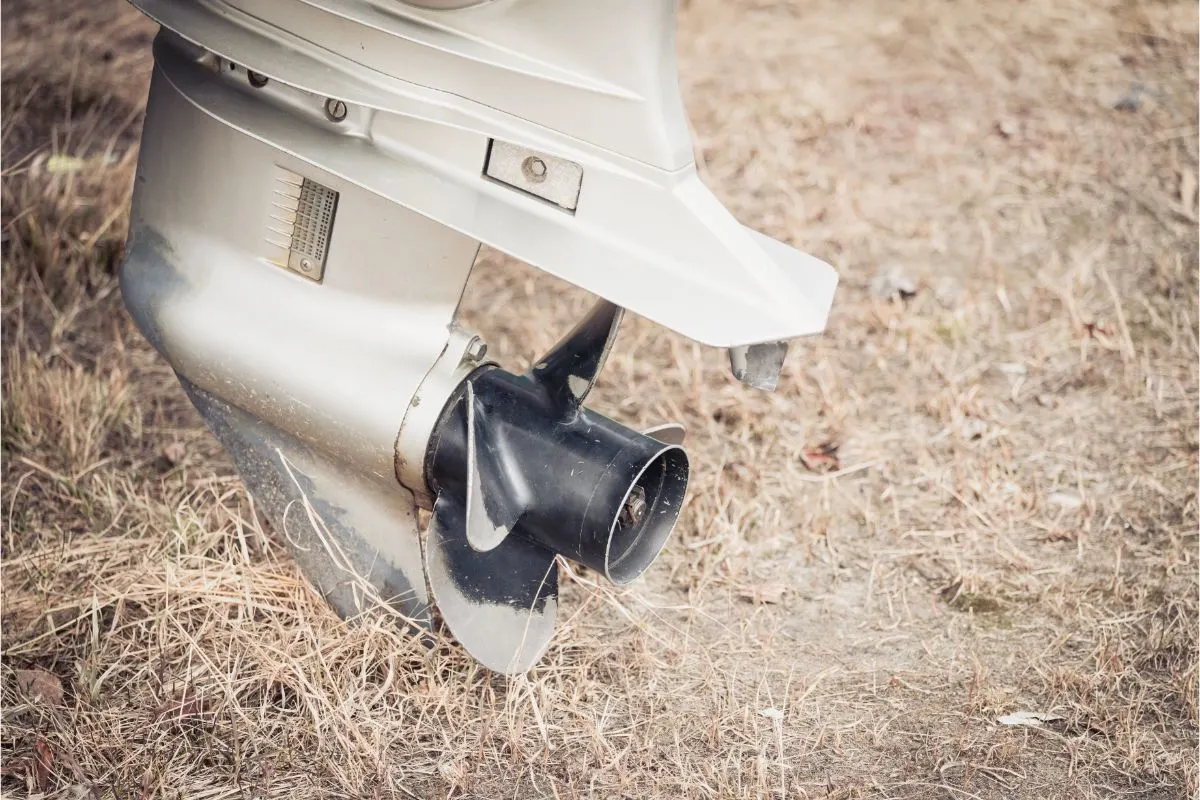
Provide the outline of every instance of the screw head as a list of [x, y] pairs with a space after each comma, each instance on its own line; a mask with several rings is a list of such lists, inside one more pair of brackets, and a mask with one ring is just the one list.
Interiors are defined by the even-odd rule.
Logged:
[[548, 168], [546, 164], [542, 159], [535, 156], [529, 156], [522, 161], [522, 171], [527, 180], [534, 182], [541, 182], [546, 179]]
[[328, 98], [325, 103], [325, 111], [328, 118], [332, 121], [337, 122], [341, 122], [346, 119], [348, 112], [348, 107], [345, 102], [334, 98]]
[[269, 79], [264, 75], [255, 71], [247, 70], [247, 79], [250, 85], [255, 88], [261, 88], [267, 85]]
[[307, 258], [303, 258], [300, 262], [300, 267], [302, 271], [307, 272], [311, 272], [313, 268], [313, 262]]

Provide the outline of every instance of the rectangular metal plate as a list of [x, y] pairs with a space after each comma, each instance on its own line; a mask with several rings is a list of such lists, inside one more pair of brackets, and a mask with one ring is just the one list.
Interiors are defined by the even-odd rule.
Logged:
[[484, 174], [488, 177], [549, 202], [571, 212], [576, 210], [580, 193], [583, 170], [579, 164], [513, 144], [493, 139], [490, 143]]
[[338, 193], [330, 188], [276, 165], [271, 204], [271, 211], [266, 240], [272, 248], [269, 261], [316, 281], [323, 279], [329, 243], [337, 207]]

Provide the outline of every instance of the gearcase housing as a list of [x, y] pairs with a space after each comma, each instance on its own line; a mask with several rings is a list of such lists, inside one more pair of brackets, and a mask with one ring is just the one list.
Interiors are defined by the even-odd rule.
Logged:
[[[682, 507], [689, 469], [678, 424], [639, 433], [584, 407], [626, 308], [706, 345], [728, 348], [735, 376], [753, 386], [774, 388], [789, 340], [823, 330], [837, 279], [829, 265], [740, 225], [699, 181], [675, 71], [672, 0], [499, 0], [475, 4], [454, 0], [133, 0], [160, 25], [121, 280], [125, 302], [142, 332], [165, 358], [309, 580], [343, 617], [383, 603], [416, 626], [432, 626], [434, 607], [456, 638], [486, 667], [509, 674], [529, 670], [551, 640], [557, 603], [557, 558], [574, 560], [621, 584], [637, 578], [663, 547]], [[457, 305], [481, 242], [600, 296], [592, 311], [524, 376], [486, 360], [486, 343], [454, 321]], [[433, 512], [426, 532], [417, 521], [421, 506]]]

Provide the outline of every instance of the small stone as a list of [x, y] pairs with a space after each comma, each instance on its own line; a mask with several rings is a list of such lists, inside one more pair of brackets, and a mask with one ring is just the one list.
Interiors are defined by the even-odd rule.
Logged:
[[1000, 134], [1006, 138], [1011, 138], [1019, 134], [1020, 130], [1019, 124], [1015, 119], [1006, 117], [998, 121], [997, 125], [997, 129]]
[[1115, 110], [1133, 113], [1138, 111], [1142, 108], [1144, 101], [1147, 97], [1148, 93], [1147, 87], [1143, 84], [1139, 82], [1134, 82], [1127, 91], [1122, 94], [1112, 103], [1111, 107]]
[[897, 265], [892, 265], [879, 272], [871, 282], [870, 290], [872, 295], [880, 299], [889, 300], [895, 299], [908, 300], [917, 294], [917, 284], [903, 272], [902, 268]]

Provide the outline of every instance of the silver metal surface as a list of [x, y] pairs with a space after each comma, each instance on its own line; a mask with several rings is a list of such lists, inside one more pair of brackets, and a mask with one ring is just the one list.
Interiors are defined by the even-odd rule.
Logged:
[[547, 201], [572, 212], [577, 208], [584, 170], [579, 164], [506, 142], [494, 140], [490, 144], [484, 172], [490, 178]]
[[[154, 74], [143, 134], [121, 286], [129, 310], [146, 336], [172, 364], [215, 433], [224, 442], [271, 523], [281, 531], [305, 573], [342, 614], [354, 614], [374, 603], [366, 587], [413, 619], [428, 620], [413, 495], [395, 480], [396, 441], [405, 409], [429, 367], [447, 346], [447, 330], [479, 244], [245, 134], [196, 108], [159, 67]], [[284, 238], [269, 243], [264, 237], [276, 209], [277, 167], [338, 192], [336, 221], [325, 256], [323, 282], [306, 280], [277, 264]]]
[[485, 4], [494, 0], [399, 0], [409, 5], [419, 8], [438, 10], [457, 10]]
[[[671, 171], [684, 167], [692, 160], [686, 114], [679, 89], [675, 61], [675, 0], [507, 0], [452, 13], [437, 9], [423, 9], [395, 0], [228, 0], [212, 4], [215, 11], [250, 29], [277, 28], [295, 35], [309, 51], [347, 56], [378, 77], [400, 76], [418, 86], [501, 110], [522, 120]], [[332, 91], [326, 94], [350, 102], [350, 96]], [[257, 70], [271, 74], [252, 60], [243, 61]]]
[[302, 571], [340, 615], [347, 618], [377, 607], [386, 607], [420, 628], [430, 626], [430, 605], [422, 567], [416, 515], [411, 495], [393, 482], [365, 475], [184, 380], [182, 384], [207, 425], [230, 454], [259, 507], [285, 542]]
[[517, 476], [486, 468], [496, 462], [492, 449], [497, 445], [489, 436], [485, 413], [476, 400], [473, 384], [469, 379], [466, 384], [467, 430], [468, 443], [467, 460], [467, 491], [465, 515], [466, 540], [475, 551], [484, 552], [492, 550], [510, 534], [520, 518], [526, 505], [525, 497], [528, 493], [523, 486], [511, 485]]
[[558, 569], [554, 554], [520, 537], [508, 537], [487, 553], [479, 553], [470, 546], [464, 534], [465, 523], [455, 502], [438, 501], [434, 508], [426, 538], [425, 560], [430, 589], [441, 615], [456, 638], [483, 665], [500, 673], [515, 674], [527, 671], [540, 658], [553, 636], [558, 606]]
[[[152, 82], [134, 192], [129, 253], [121, 275], [126, 302], [141, 328], [180, 374], [202, 388], [379, 478], [394, 475], [396, 436], [409, 399], [444, 348], [462, 289], [479, 244], [223, 123], [189, 101], [160, 67]], [[277, 165], [338, 192], [337, 223], [330, 241], [322, 284], [302, 280], [268, 261], [278, 251], [261, 238], [270, 221]]]
[[[386, 14], [363, 2], [248, 0], [203, 4], [173, 0], [135, 0], [138, 6], [180, 35], [271, 78], [269, 86], [253, 91], [242, 78], [222, 90], [222, 81], [182, 51], [157, 53], [158, 64], [190, 101], [215, 118], [363, 188], [701, 342], [720, 347], [788, 339], [823, 330], [837, 278], [830, 266], [740, 226], [701, 183], [690, 158], [691, 142], [684, 121], [635, 135], [632, 120], [662, 119], [677, 98], [669, 42], [674, 4], [660, 0], [557, 0], [553, 3], [499, 3], [452, 14], [396, 7]], [[488, 142], [495, 138], [576, 163], [587, 173], [575, 214], [557, 213], [482, 175]], [[351, 107], [345, 123], [329, 123], [321, 106], [327, 97], [341, 98]], [[562, 74], [563, 52], [532, 60], [550, 41], [570, 42], [573, 69]], [[646, 93], [606, 92], [626, 78]], [[313, 98], [318, 124], [306, 124], [308, 98]], [[554, 103], [561, 91], [574, 98], [568, 105]], [[605, 99], [620, 96], [620, 113]], [[261, 97], [279, 98], [279, 105], [262, 103]], [[328, 134], [344, 136], [336, 146]]]
[[731, 370], [735, 378], [750, 387], [770, 391], [775, 391], [785, 361], [789, 346], [787, 342], [774, 342], [729, 348], [729, 355]]
[[683, 445], [686, 437], [686, 429], [681, 423], [664, 423], [653, 427], [643, 431], [643, 434], [666, 444]]
[[426, 483], [425, 474], [425, 458], [429, 441], [440, 416], [450, 397], [471, 372], [483, 365], [487, 349], [481, 338], [458, 328], [452, 328], [443, 350], [423, 378], [409, 401], [395, 445], [395, 474], [401, 484], [412, 492], [419, 506], [431, 510], [436, 498]]

